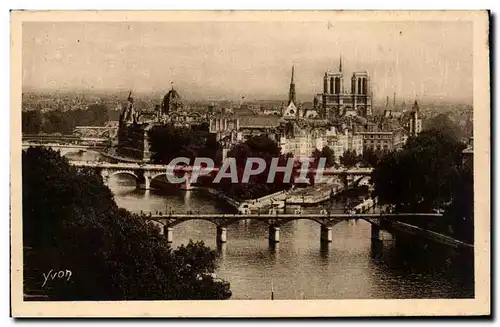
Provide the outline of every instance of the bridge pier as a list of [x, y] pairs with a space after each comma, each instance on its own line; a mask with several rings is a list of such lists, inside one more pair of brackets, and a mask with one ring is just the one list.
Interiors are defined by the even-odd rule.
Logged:
[[371, 226], [371, 239], [374, 240], [379, 241], [380, 239], [380, 227], [377, 225], [372, 223]]
[[164, 235], [166, 239], [167, 243], [172, 243], [173, 241], [173, 227], [166, 227], [165, 225], [164, 230]]
[[320, 238], [320, 242], [323, 243], [327, 243], [332, 242], [333, 238], [333, 234], [332, 227], [321, 225]]
[[138, 188], [146, 190], [149, 190], [150, 188], [151, 179], [150, 178], [147, 174], [143, 174], [143, 175], [137, 182], [137, 184]]
[[228, 243], [217, 243], [217, 251], [220, 257], [224, 258], [226, 256], [227, 244]]
[[105, 186], [109, 186], [109, 173], [107, 171], [103, 170], [100, 171], [100, 172], [103, 182], [103, 183]]
[[192, 174], [187, 172], [184, 175], [184, 181], [181, 185], [181, 189], [184, 190], [190, 190], [194, 187], [191, 186], [191, 182]]
[[219, 244], [226, 243], [227, 239], [227, 229], [228, 228], [224, 227], [217, 226], [217, 233], [216, 238], [217, 244]]
[[349, 182], [350, 180], [347, 174], [345, 173], [340, 176], [339, 176], [341, 181], [342, 181], [343, 184], [346, 189], [348, 188], [350, 183]]
[[280, 241], [280, 228], [276, 226], [271, 225], [270, 227], [269, 225], [269, 242], [270, 244], [279, 243]]

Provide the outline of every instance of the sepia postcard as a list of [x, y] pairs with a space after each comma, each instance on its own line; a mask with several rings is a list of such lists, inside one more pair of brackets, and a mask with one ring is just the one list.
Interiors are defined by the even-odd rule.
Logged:
[[11, 314], [15, 317], [254, 317], [489, 316], [491, 312], [490, 122], [489, 11], [11, 11]]

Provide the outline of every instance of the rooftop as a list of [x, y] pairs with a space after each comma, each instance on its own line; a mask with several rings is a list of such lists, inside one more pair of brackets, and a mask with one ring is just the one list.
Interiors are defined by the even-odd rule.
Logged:
[[238, 116], [240, 128], [249, 127], [276, 127], [280, 124], [281, 117], [272, 115], [247, 115], [243, 116]]

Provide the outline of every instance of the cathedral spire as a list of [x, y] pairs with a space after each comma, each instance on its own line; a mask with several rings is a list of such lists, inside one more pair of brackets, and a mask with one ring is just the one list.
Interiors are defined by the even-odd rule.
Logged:
[[342, 72], [342, 55], [340, 55], [339, 66], [339, 72]]
[[417, 100], [415, 100], [412, 110], [415, 112], [419, 112], [419, 106]]
[[294, 79], [294, 65], [292, 65], [292, 70], [290, 86], [289, 93], [289, 99], [288, 103], [290, 104], [292, 101], [295, 105], [296, 101], [296, 97]]
[[132, 90], [130, 90], [127, 99], [127, 105], [124, 110], [123, 113], [123, 118], [125, 121], [129, 121], [134, 120], [134, 118], [135, 112], [133, 103]]

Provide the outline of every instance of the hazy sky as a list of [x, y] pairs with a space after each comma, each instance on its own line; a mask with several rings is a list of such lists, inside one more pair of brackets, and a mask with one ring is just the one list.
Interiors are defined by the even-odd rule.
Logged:
[[167, 92], [172, 82], [182, 96], [189, 99], [238, 99], [242, 97], [266, 99], [286, 99], [290, 80], [291, 66], [295, 64], [295, 82], [299, 100], [312, 101], [313, 94], [321, 92], [323, 75], [326, 70], [337, 70], [340, 55], [342, 55], [346, 92], [350, 86], [350, 76], [353, 71], [366, 71], [370, 74], [374, 96], [378, 101], [397, 92], [398, 101], [419, 98], [472, 101], [472, 24], [461, 22], [338, 22], [204, 22], [84, 23], [80, 22], [48, 23], [23, 23], [23, 90], [61, 89], [132, 90], [147, 92]]

